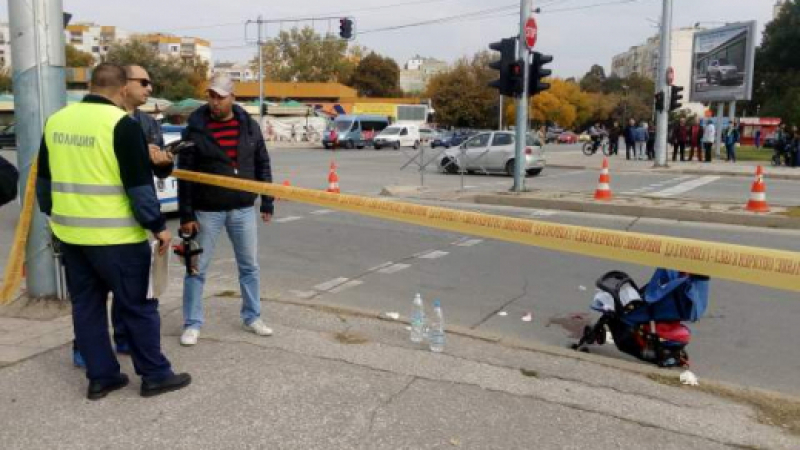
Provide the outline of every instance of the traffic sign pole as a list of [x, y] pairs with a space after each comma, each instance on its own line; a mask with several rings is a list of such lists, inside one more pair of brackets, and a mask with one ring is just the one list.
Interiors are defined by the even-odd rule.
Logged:
[[528, 121], [528, 99], [529, 57], [529, 50], [527, 46], [526, 27], [531, 16], [532, 6], [533, 0], [521, 0], [520, 27], [518, 47], [518, 59], [524, 62], [522, 67], [523, 73], [523, 81], [522, 94], [517, 102], [516, 127], [514, 184], [513, 189], [514, 192], [524, 192], [524, 152], [526, 141]]
[[[667, 74], [667, 68], [670, 67], [671, 51], [672, 0], [663, 0], [663, 6], [660, 42], [658, 74], [658, 78], [656, 86], [656, 92], [663, 92], [665, 100], [670, 94], [668, 87]], [[654, 167], [667, 167], [667, 143], [668, 123], [669, 111], [667, 107], [662, 110], [656, 112], [656, 129], [655, 156]]]

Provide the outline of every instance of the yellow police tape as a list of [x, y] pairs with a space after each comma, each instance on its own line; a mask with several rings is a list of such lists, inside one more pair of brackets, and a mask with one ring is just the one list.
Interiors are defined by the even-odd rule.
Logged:
[[213, 185], [260, 194], [396, 221], [472, 235], [519, 243], [553, 250], [654, 267], [662, 267], [752, 284], [800, 292], [800, 253], [688, 239], [576, 226], [513, 218], [350, 195], [244, 180], [180, 170], [176, 170], [173, 175], [182, 180]]
[[19, 221], [16, 228], [9, 259], [5, 268], [3, 276], [2, 287], [0, 287], [0, 304], [5, 304], [12, 300], [18, 290], [24, 275], [25, 246], [31, 226], [33, 216], [35, 188], [35, 184], [38, 171], [38, 165], [35, 160], [29, 172], [23, 200], [23, 206]]

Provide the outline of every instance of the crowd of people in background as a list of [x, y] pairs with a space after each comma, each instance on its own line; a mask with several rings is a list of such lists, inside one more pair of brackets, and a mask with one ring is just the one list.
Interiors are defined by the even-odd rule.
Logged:
[[[626, 160], [655, 160], [655, 125], [644, 121], [638, 122], [632, 117], [623, 127], [617, 120], [607, 128], [598, 123], [588, 130], [593, 143], [599, 144], [604, 137], [608, 137], [608, 155], [619, 155], [620, 139], [624, 142]], [[668, 133], [668, 145], [671, 149], [671, 161], [690, 162], [695, 160], [708, 163], [712, 161], [717, 129], [713, 121], [702, 122], [695, 119], [680, 118], [670, 126]], [[797, 126], [788, 126], [783, 123], [771, 137], [770, 143], [785, 165], [792, 167], [800, 167], [800, 133]], [[721, 144], [725, 150], [720, 159], [734, 164], [737, 160], [737, 148], [741, 145], [742, 127], [738, 121], [732, 121], [721, 130]], [[755, 148], [761, 150], [766, 141], [760, 129], [755, 131], [753, 138]]]

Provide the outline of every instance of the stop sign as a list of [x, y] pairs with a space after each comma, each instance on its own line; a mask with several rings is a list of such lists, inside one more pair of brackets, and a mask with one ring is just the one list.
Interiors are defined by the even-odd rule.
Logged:
[[536, 43], [537, 39], [538, 31], [538, 27], [534, 17], [530, 16], [527, 20], [524, 28], [525, 34], [525, 42], [528, 49], [533, 49]]

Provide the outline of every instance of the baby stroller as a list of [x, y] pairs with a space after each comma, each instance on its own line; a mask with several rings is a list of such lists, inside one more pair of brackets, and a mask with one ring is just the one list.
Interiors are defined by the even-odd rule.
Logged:
[[587, 346], [593, 344], [603, 345], [606, 340], [606, 330], [609, 330], [618, 349], [644, 361], [656, 364], [661, 367], [689, 367], [689, 360], [685, 349], [691, 338], [691, 330], [681, 322], [688, 321], [695, 322], [704, 314], [708, 301], [708, 277], [659, 268], [655, 272], [648, 284], [641, 288], [624, 272], [616, 271], [608, 272], [597, 281], [596, 286], [600, 289], [592, 304], [592, 308], [603, 314], [594, 326], [586, 326], [581, 340], [571, 348], [588, 352]]

